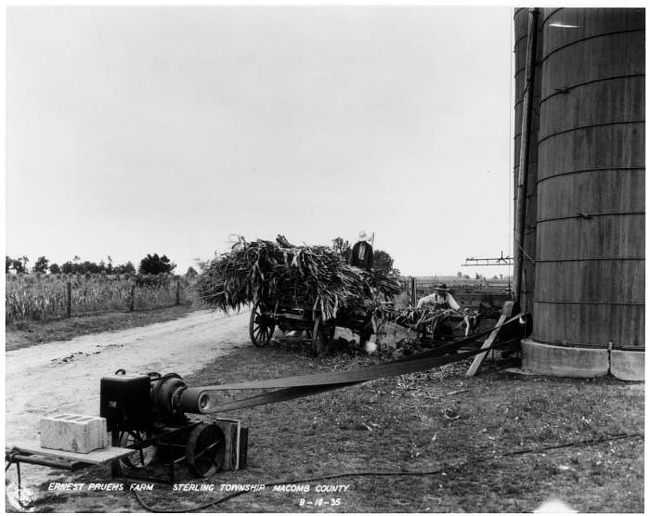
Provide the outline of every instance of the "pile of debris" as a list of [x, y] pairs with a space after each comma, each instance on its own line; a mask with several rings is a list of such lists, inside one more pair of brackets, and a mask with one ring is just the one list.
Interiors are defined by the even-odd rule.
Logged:
[[278, 235], [275, 242], [259, 239], [249, 243], [241, 236], [231, 251], [212, 260], [198, 278], [196, 286], [200, 297], [207, 305], [226, 311], [261, 301], [268, 302], [280, 302], [320, 311], [324, 319], [335, 318], [339, 309], [349, 309], [358, 306], [368, 307], [391, 299], [400, 292], [401, 286], [396, 277], [381, 271], [367, 271], [348, 265], [334, 249], [326, 246], [297, 246], [289, 243], [284, 236]]

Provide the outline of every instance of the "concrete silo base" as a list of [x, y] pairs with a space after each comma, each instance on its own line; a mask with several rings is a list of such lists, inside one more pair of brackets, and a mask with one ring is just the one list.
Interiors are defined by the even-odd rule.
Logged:
[[552, 376], [582, 378], [591, 378], [610, 374], [619, 379], [629, 381], [644, 381], [645, 352], [612, 350], [610, 356], [610, 350], [598, 348], [583, 348], [548, 345], [528, 339], [522, 341], [522, 370]]
[[611, 355], [611, 374], [618, 379], [629, 381], [645, 381], [645, 351], [632, 351], [612, 350]]

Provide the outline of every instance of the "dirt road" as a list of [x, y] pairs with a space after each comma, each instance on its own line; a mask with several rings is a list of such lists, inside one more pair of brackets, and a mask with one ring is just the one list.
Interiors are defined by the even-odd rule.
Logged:
[[247, 328], [249, 314], [246, 310], [238, 314], [226, 315], [219, 312], [201, 311], [180, 319], [122, 331], [84, 336], [68, 341], [47, 343], [6, 353], [6, 445], [38, 439], [38, 423], [41, 417], [61, 413], [73, 413], [99, 415], [99, 391], [101, 376], [111, 376], [120, 367], [133, 374], [155, 371], [162, 374], [173, 372], [185, 376], [239, 345], [250, 345]]

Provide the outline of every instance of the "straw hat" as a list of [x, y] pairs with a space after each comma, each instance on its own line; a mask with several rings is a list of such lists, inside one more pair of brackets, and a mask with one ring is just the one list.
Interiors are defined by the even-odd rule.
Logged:
[[435, 287], [435, 291], [438, 291], [449, 292], [449, 289], [445, 283], [441, 283]]

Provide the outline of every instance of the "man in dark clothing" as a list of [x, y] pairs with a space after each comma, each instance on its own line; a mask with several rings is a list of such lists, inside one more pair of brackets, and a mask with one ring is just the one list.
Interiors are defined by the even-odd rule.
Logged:
[[349, 260], [349, 264], [367, 270], [371, 270], [374, 264], [373, 249], [372, 245], [368, 241], [370, 240], [365, 231], [361, 231], [359, 235], [359, 241], [353, 246]]

